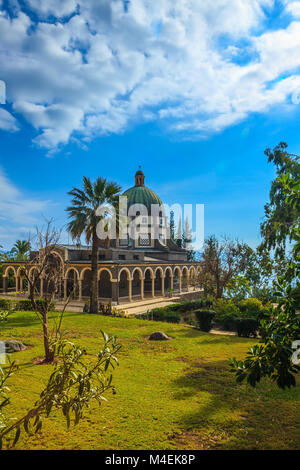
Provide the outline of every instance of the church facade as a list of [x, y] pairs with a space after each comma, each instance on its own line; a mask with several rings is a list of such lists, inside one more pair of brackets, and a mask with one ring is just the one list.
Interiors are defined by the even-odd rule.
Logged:
[[[135, 184], [122, 194], [127, 198], [128, 221], [136, 221], [138, 216], [139, 224], [133, 224], [135, 233], [121, 235], [111, 240], [108, 248], [105, 240], [99, 240], [98, 261], [98, 296], [100, 301], [107, 301], [116, 304], [149, 298], [165, 296], [172, 292], [181, 294], [189, 291], [199, 268], [198, 262], [187, 262], [187, 251], [179, 247], [169, 236], [167, 228], [167, 219], [161, 199], [149, 188], [145, 184], [145, 175], [140, 169], [135, 175]], [[65, 299], [72, 291], [74, 300], [83, 300], [88, 298], [90, 294], [91, 262], [91, 247], [79, 245], [56, 245], [53, 251], [59, 259], [62, 266], [60, 279], [57, 288], [57, 298]], [[31, 261], [26, 262], [9, 262], [3, 263], [3, 290], [5, 294], [14, 291], [26, 294], [26, 281], [22, 274], [21, 266], [29, 271], [35, 269]], [[155, 238], [153, 234], [153, 224], [148, 223], [151, 218], [151, 211], [154, 206], [158, 208], [155, 221]], [[44, 288], [42, 279], [39, 288], [41, 296]], [[29, 257], [34, 258], [34, 251]], [[14, 278], [13, 286], [10, 286]]]

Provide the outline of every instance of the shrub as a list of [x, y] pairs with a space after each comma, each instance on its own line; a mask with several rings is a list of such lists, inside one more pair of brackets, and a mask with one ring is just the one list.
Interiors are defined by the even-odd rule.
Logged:
[[222, 328], [229, 331], [236, 331], [236, 325], [235, 321], [240, 315], [240, 310], [231, 299], [216, 299], [213, 304], [214, 311], [216, 312], [216, 321], [220, 326]]
[[12, 300], [8, 299], [0, 299], [0, 309], [4, 309], [6, 310], [10, 308], [12, 308]]
[[201, 310], [199, 309], [194, 312], [197, 320], [199, 324], [199, 327], [201, 331], [209, 332], [211, 330], [214, 318], [216, 314], [217, 313], [211, 310]]
[[238, 305], [243, 317], [247, 318], [251, 318], [260, 319], [264, 317], [267, 312], [267, 309], [259, 299], [255, 298], [248, 298], [239, 302]]
[[240, 318], [236, 320], [237, 330], [237, 332], [239, 337], [248, 337], [252, 336], [256, 337], [259, 324], [260, 323], [256, 320], [252, 318]]
[[229, 331], [236, 331], [237, 329], [237, 320], [238, 320], [237, 316], [233, 315], [224, 315], [221, 320], [218, 321], [219, 324], [222, 330], [223, 329]]
[[181, 315], [179, 313], [172, 311], [170, 311], [166, 308], [156, 308], [158, 309], [153, 309], [150, 313], [150, 318], [153, 318], [154, 321], [163, 321], [171, 323], [179, 323], [181, 319]]
[[[11, 309], [27, 311], [32, 311], [34, 310], [32, 306], [31, 301], [30, 299], [0, 299], [0, 308], [3, 309]], [[39, 305], [43, 305], [46, 301], [43, 299], [36, 299], [37, 304]], [[55, 306], [55, 302], [52, 302], [50, 306], [50, 310], [54, 310]]]

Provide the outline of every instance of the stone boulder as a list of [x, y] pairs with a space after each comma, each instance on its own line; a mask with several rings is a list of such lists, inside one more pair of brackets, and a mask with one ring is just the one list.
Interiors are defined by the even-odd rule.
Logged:
[[171, 338], [169, 337], [164, 333], [160, 331], [156, 331], [158, 332], [154, 332], [149, 336], [149, 340], [161, 341], [164, 340], [170, 340]]
[[22, 351], [26, 349], [25, 345], [20, 342], [16, 340], [6, 340], [5, 342], [4, 340], [5, 347], [5, 351], [6, 353], [10, 353]]

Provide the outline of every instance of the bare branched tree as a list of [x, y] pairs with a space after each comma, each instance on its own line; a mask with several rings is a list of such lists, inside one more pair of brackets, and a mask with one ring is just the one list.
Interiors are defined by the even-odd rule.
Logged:
[[59, 335], [63, 314], [71, 296], [66, 299], [62, 312], [60, 312], [59, 319], [55, 329], [54, 336], [50, 334], [48, 321], [49, 313], [53, 305], [54, 300], [58, 293], [58, 287], [61, 283], [63, 278], [63, 264], [57, 252], [57, 245], [61, 235], [61, 231], [56, 229], [53, 224], [53, 219], [47, 220], [45, 227], [41, 228], [36, 227], [36, 251], [32, 253], [30, 261], [26, 265], [21, 268], [21, 275], [27, 278], [29, 295], [33, 309], [38, 315], [42, 323], [45, 355], [45, 362], [53, 362], [55, 355], [55, 347], [57, 336]]

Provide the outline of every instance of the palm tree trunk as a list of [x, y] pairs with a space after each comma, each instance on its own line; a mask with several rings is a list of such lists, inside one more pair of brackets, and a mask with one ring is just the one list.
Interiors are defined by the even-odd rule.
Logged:
[[90, 301], [90, 308], [89, 313], [98, 313], [98, 239], [96, 231], [96, 228], [94, 228], [92, 238], [92, 244], [91, 267], [91, 278]]

